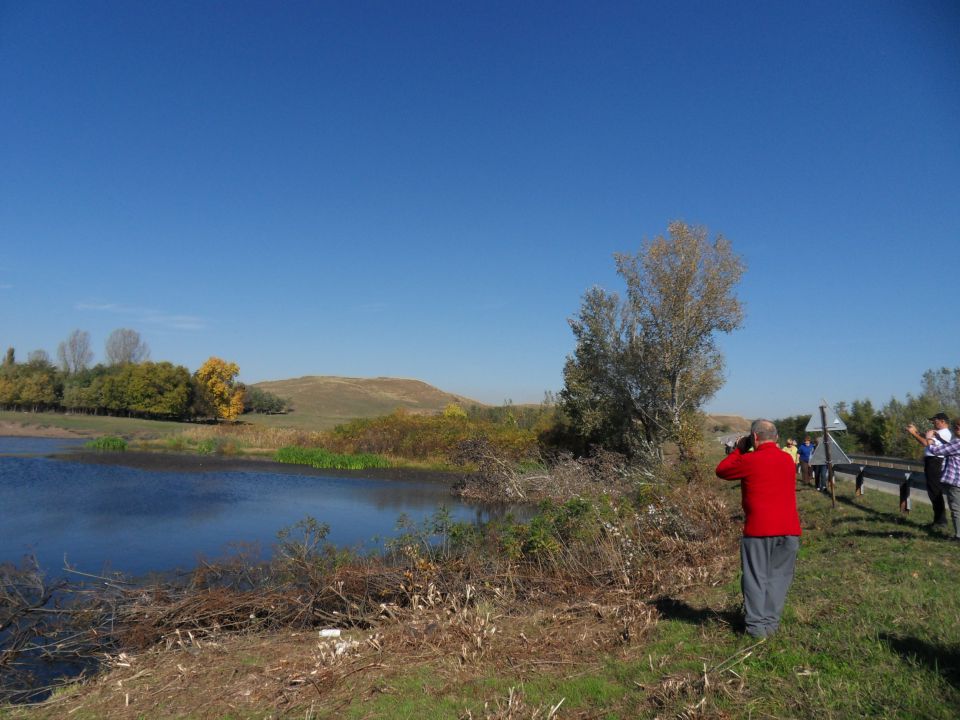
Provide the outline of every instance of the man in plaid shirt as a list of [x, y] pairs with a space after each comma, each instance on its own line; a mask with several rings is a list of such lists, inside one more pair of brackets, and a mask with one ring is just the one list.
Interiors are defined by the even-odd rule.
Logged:
[[945, 442], [941, 439], [938, 443], [932, 436], [932, 432], [921, 437], [912, 423], [905, 429], [927, 447], [926, 452], [930, 455], [945, 458], [940, 478], [940, 483], [946, 496], [954, 525], [954, 541], [960, 541], [960, 419], [954, 419], [952, 426], [952, 438]]

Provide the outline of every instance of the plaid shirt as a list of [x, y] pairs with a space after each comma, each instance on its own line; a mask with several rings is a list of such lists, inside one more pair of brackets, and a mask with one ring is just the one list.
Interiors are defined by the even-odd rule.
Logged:
[[930, 445], [927, 449], [931, 455], [942, 456], [945, 460], [940, 481], [943, 484], [954, 486], [960, 486], [960, 438], [955, 437], [951, 441], [937, 445]]

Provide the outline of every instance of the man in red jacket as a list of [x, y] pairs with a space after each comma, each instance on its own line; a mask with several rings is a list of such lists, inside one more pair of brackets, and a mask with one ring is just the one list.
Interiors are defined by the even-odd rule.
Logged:
[[778, 628], [787, 592], [792, 581], [801, 531], [796, 502], [794, 466], [791, 457], [779, 449], [777, 428], [770, 420], [759, 419], [753, 422], [750, 435], [739, 439], [735, 448], [717, 466], [715, 475], [724, 480], [740, 480], [745, 523], [741, 544], [742, 578], [746, 632], [755, 637], [765, 637], [774, 633]]

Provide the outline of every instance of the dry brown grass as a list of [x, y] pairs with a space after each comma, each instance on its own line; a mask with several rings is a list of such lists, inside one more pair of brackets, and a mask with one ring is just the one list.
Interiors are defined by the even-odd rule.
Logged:
[[281, 447], [294, 445], [305, 446], [314, 446], [320, 444], [325, 435], [321, 432], [292, 428], [269, 427], [247, 424], [219, 424], [217, 425], [195, 425], [184, 430], [178, 435], [188, 444], [196, 444], [205, 440], [215, 440], [235, 443], [242, 449], [275, 450]]
[[[90, 682], [64, 689], [32, 712], [38, 717], [97, 717], [106, 720], [133, 720], [137, 718], [221, 718], [231, 713], [241, 718], [257, 712], [258, 717], [336, 717], [341, 709], [361, 698], [390, 693], [414, 663], [441, 685], [453, 686], [489, 673], [510, 673], [519, 682], [544, 670], [591, 666], [599, 653], [621, 650], [625, 645], [621, 632], [626, 621], [620, 607], [584, 604], [579, 607], [532, 607], [522, 616], [480, 611], [473, 607], [424, 604], [401, 622], [386, 622], [375, 630], [347, 630], [338, 639], [319, 638], [315, 630], [242, 635], [177, 633], [171, 646], [109, 656], [109, 671]], [[529, 706], [518, 691], [489, 702], [481, 714], [466, 713], [464, 718], [552, 718], [557, 711], [547, 706]], [[642, 605], [629, 620], [635, 641], [656, 623], [655, 610]]]

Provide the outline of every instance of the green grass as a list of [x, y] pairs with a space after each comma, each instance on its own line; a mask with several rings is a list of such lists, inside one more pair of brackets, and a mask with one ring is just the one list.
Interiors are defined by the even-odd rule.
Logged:
[[0, 411], [0, 422], [9, 422], [22, 425], [49, 428], [57, 428], [90, 435], [108, 435], [147, 438], [163, 437], [178, 432], [193, 425], [183, 423], [132, 418], [109, 417], [78, 414], [70, 415], [52, 412], [43, 412], [39, 413], [12, 411]]
[[279, 449], [275, 455], [277, 461], [283, 463], [300, 464], [322, 469], [345, 469], [360, 470], [372, 468], [383, 468], [391, 466], [389, 461], [379, 455], [369, 454], [335, 454], [321, 448], [284, 447]]
[[[745, 690], [731, 697], [720, 694], [708, 699], [719, 709], [737, 715], [813, 718], [836, 717], [953, 718], [960, 714], [960, 561], [960, 546], [921, 526], [932, 518], [928, 505], [905, 518], [897, 512], [897, 497], [874, 492], [862, 499], [850, 500], [851, 485], [842, 483], [837, 509], [831, 509], [828, 497], [805, 488], [799, 492], [804, 530], [803, 546], [780, 633], [758, 648], [736, 671], [745, 679]], [[709, 665], [731, 655], [742, 641], [719, 624], [688, 623], [689, 628], [704, 632], [703, 638], [691, 637], [687, 657], [703, 657]], [[689, 601], [697, 610], [732, 611], [739, 608], [739, 591], [735, 580], [701, 602]], [[658, 632], [682, 634], [681, 619], [667, 619]], [[679, 656], [670, 662], [674, 667], [682, 660]]]
[[89, 449], [107, 451], [125, 451], [127, 448], [127, 442], [123, 438], [112, 436], [102, 436], [102, 437], [89, 441], [84, 444], [85, 448]]

